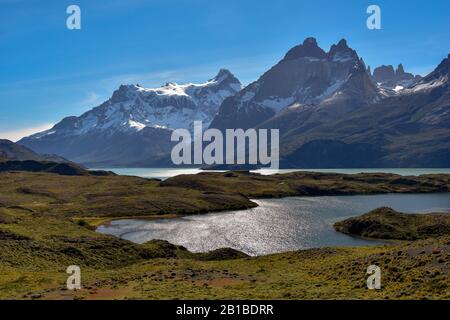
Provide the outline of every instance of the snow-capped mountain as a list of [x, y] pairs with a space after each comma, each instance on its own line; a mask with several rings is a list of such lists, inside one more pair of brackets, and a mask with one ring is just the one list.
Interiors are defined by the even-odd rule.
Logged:
[[450, 71], [450, 53], [447, 58], [442, 61], [435, 70], [425, 77], [419, 81], [413, 86], [404, 92], [407, 93], [425, 91], [429, 91], [437, 87], [447, 87], [447, 89], [449, 85]]
[[396, 70], [391, 66], [377, 67], [372, 74], [358, 54], [342, 39], [327, 52], [320, 48], [314, 38], [307, 38], [303, 43], [291, 49], [280, 61], [257, 80], [242, 89], [238, 80], [229, 71], [221, 70], [218, 75], [206, 83], [181, 85], [169, 83], [159, 88], [149, 89], [136, 85], [121, 86], [108, 101], [78, 117], [65, 118], [51, 129], [22, 139], [20, 143], [39, 153], [52, 153], [89, 166], [170, 166], [171, 133], [174, 128], [192, 128], [193, 121], [201, 120], [212, 128], [226, 129], [269, 128], [280, 129], [280, 158], [282, 167], [446, 167], [450, 166], [450, 55], [434, 71], [424, 78], [405, 72], [401, 64]]
[[78, 117], [67, 117], [50, 129], [22, 139], [20, 143], [40, 153], [56, 153], [74, 161], [94, 165], [110, 164], [117, 165], [128, 165], [141, 163], [164, 155], [170, 148], [170, 134], [171, 130], [180, 128], [191, 129], [194, 121], [201, 120], [207, 126], [212, 120], [224, 99], [233, 95], [241, 89], [241, 82], [229, 71], [222, 68], [214, 78], [202, 84], [183, 84], [169, 83], [159, 88], [147, 88], [137, 85], [123, 85], [113, 93], [112, 97], [100, 105]]
[[97, 107], [85, 113], [79, 117], [70, 117], [66, 118], [54, 127], [46, 131], [30, 136], [29, 139], [41, 139], [49, 135], [81, 135], [93, 131], [140, 131], [146, 127], [167, 129], [190, 128], [194, 120], [202, 120], [204, 124], [209, 125], [223, 100], [228, 97], [233, 95], [241, 89], [241, 83], [227, 70], [222, 69], [214, 78], [202, 84], [183, 84], [169, 83], [159, 88], [145, 88], [139, 85], [123, 85], [113, 93], [111, 98]]
[[[371, 84], [363, 61], [358, 56], [355, 50], [348, 47], [346, 40], [342, 39], [338, 44], [332, 46], [328, 53], [320, 48], [314, 38], [307, 38], [303, 43], [291, 49], [281, 61], [254, 82], [232, 97], [225, 99], [216, 117], [210, 126], [221, 129], [234, 127], [247, 128], [255, 126], [272, 117], [284, 109], [294, 106], [309, 107], [322, 104], [330, 105], [331, 100], [338, 101], [343, 101], [344, 96], [343, 91], [347, 92], [345, 109], [348, 109], [361, 99], [371, 101], [378, 98], [379, 93], [375, 86]], [[354, 83], [354, 88], [350, 89], [348, 83]], [[360, 84], [356, 83], [355, 77], [359, 78]]]
[[219, 129], [256, 127], [280, 130], [281, 167], [319, 168], [358, 167], [448, 167], [450, 163], [450, 123], [449, 58], [445, 59], [431, 74], [423, 78], [407, 73], [401, 64], [397, 69], [387, 66], [376, 69], [373, 75], [354, 50], [348, 47], [346, 41], [342, 40], [327, 52], [321, 49], [313, 38], [307, 38], [304, 43], [290, 50], [282, 60], [259, 79], [232, 97], [225, 99], [211, 126]]

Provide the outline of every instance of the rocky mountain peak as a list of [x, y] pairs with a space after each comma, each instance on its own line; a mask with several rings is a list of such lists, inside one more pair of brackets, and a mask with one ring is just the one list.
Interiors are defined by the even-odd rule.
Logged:
[[322, 59], [326, 58], [326, 54], [324, 50], [319, 47], [315, 38], [309, 37], [304, 40], [303, 44], [296, 46], [290, 50], [289, 50], [284, 59], [285, 60], [292, 60], [309, 57], [312, 58]]
[[114, 91], [111, 100], [113, 103], [117, 103], [125, 101], [129, 99], [130, 95], [134, 92], [138, 91], [140, 87], [136, 85], [120, 85], [118, 89]]
[[374, 69], [373, 73], [373, 77], [375, 81], [375, 82], [380, 83], [391, 80], [395, 77], [395, 73], [394, 69], [392, 65], [383, 65]]
[[449, 53], [448, 57], [441, 62], [437, 69], [448, 74], [450, 73], [450, 55]]
[[406, 72], [402, 63], [401, 62], [395, 70], [392, 65], [383, 65], [374, 69], [372, 80], [378, 85], [386, 89], [393, 90], [397, 92], [402, 90], [407, 87], [410, 87], [419, 81], [421, 78], [420, 76], [416, 76], [411, 73]]
[[227, 69], [220, 69], [216, 76], [213, 78], [209, 80], [209, 82], [214, 83], [216, 83], [222, 85], [227, 85], [236, 86], [236, 88], [241, 86], [241, 84], [239, 80], [235, 77], [233, 73], [232, 73]]
[[153, 88], [149, 88], [138, 85], [121, 85], [107, 101], [77, 117], [67, 117], [50, 129], [22, 139], [21, 143], [41, 153], [56, 153], [80, 163], [86, 163], [98, 165], [108, 164], [121, 165], [128, 160], [136, 164], [154, 157], [164, 156], [171, 152], [170, 131], [181, 128], [192, 130], [194, 121], [202, 121], [204, 126], [208, 126], [217, 113], [220, 106], [225, 99], [233, 96], [243, 88], [238, 79], [229, 71], [221, 68], [214, 78], [202, 83], [192, 83], [178, 84], [171, 81], [164, 86]]
[[355, 50], [354, 50], [347, 45], [347, 41], [345, 39], [341, 39], [336, 45], [334, 44], [332, 45], [328, 54], [329, 58], [332, 60], [336, 62], [349, 62], [358, 59], [358, 55]]
[[331, 55], [337, 52], [346, 52], [350, 50], [351, 50], [348, 46], [347, 42], [345, 39], [341, 39], [337, 44], [333, 44], [331, 47], [330, 52]]
[[337, 47], [344, 48], [348, 48], [348, 47], [346, 39], [342, 38], [344, 39], [342, 39], [338, 42]]
[[220, 69], [216, 76], [212, 79], [216, 79], [217, 81], [225, 79], [229, 77], [234, 77], [234, 75], [227, 69]]
[[376, 87], [370, 79], [369, 74], [368, 74], [364, 63], [362, 60], [358, 60], [353, 67], [350, 74], [349, 78], [343, 85], [340, 90], [342, 95], [342, 92], [346, 92], [347, 95], [352, 97], [353, 100], [358, 101], [358, 103], [369, 103], [379, 95], [378, 91]]
[[329, 54], [331, 56], [333, 56], [338, 53], [352, 53], [355, 51], [350, 48], [349, 47], [346, 40], [345, 39], [341, 39], [337, 44], [333, 44], [330, 49]]
[[435, 70], [436, 71], [437, 71], [443, 75], [445, 74], [448, 75], [450, 74], [450, 53], [447, 58], [442, 61]]
[[217, 112], [220, 105], [224, 99], [237, 93], [242, 88], [239, 81], [229, 70], [221, 69], [214, 78], [204, 83], [198, 84], [189, 83], [181, 84], [170, 82], [160, 88], [147, 88], [136, 85], [122, 85], [114, 91], [111, 98], [100, 105], [86, 112], [78, 117], [69, 117], [65, 118], [49, 130], [29, 136], [34, 141], [66, 136], [80, 136], [92, 133], [100, 135], [121, 132], [130, 133], [139, 132], [148, 127], [169, 129], [182, 128], [190, 128], [190, 124], [195, 120], [200, 120], [208, 124]]
[[450, 53], [447, 58], [443, 59], [441, 63], [439, 64], [435, 70], [425, 77], [423, 78], [422, 82], [430, 82], [436, 80], [443, 80], [447, 82], [450, 76]]
[[396, 74], [397, 76], [401, 76], [401, 75], [405, 74], [404, 68], [402, 64], [399, 64], [396, 70]]
[[164, 86], [166, 87], [177, 86], [177, 83], [175, 82], [166, 82]]

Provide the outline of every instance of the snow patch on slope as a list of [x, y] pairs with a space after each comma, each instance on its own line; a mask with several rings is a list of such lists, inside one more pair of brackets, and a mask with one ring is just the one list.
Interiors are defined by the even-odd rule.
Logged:
[[82, 135], [93, 132], [104, 132], [111, 134], [117, 131], [124, 132], [138, 132], [143, 130], [147, 127], [172, 130], [180, 128], [193, 129], [193, 121], [201, 121], [208, 127], [224, 99], [237, 93], [242, 88], [240, 83], [228, 70], [220, 70], [217, 76], [207, 82], [199, 84], [188, 83], [183, 85], [171, 82], [159, 88], [146, 88], [139, 85], [123, 85], [115, 91], [111, 98], [99, 106], [85, 113], [79, 117], [66, 118], [51, 129], [31, 136], [32, 139], [40, 139], [51, 133], [56, 136], [69, 136]]
[[433, 81], [429, 82], [420, 83], [405, 91], [410, 92], [415, 92], [426, 91], [431, 90], [437, 87], [439, 87], [448, 83], [448, 78], [449, 77], [446, 76], [442, 77]]
[[263, 101], [260, 103], [262, 106], [270, 108], [277, 112], [287, 107], [292, 104], [295, 100], [294, 97], [289, 97], [285, 98], [277, 98], [267, 99]]

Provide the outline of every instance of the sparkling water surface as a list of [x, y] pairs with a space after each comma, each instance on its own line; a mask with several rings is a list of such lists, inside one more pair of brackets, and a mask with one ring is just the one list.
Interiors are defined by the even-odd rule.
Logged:
[[142, 243], [154, 239], [162, 239], [178, 245], [182, 245], [194, 252], [205, 252], [224, 247], [230, 247], [244, 252], [251, 255], [261, 255], [302, 249], [335, 246], [359, 246], [380, 244], [380, 242], [362, 239], [335, 232], [332, 226], [334, 222], [353, 216], [359, 215], [381, 206], [388, 206], [402, 212], [414, 213], [429, 212], [450, 212], [450, 194], [446, 194], [395, 194], [352, 196], [297, 197], [278, 199], [254, 200], [260, 206], [252, 209], [183, 217], [174, 219], [148, 220], [118, 220], [99, 227], [98, 232], [114, 235], [138, 243]]

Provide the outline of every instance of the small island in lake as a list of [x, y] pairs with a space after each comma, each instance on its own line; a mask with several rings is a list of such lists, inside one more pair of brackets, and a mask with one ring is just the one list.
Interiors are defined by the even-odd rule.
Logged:
[[[151, 219], [255, 207], [254, 198], [312, 195], [345, 195], [391, 193], [435, 193], [448, 192], [450, 185], [450, 175], [443, 174], [406, 177], [390, 174], [360, 174], [350, 175], [298, 172], [280, 175], [266, 176], [243, 172], [207, 173], [177, 176], [162, 182], [151, 179], [112, 175], [100, 176], [92, 175], [70, 176], [45, 172], [8, 171], [0, 173], [0, 287], [0, 298], [39, 299], [321, 299], [448, 299], [448, 285], [450, 238], [448, 231], [448, 215], [403, 215], [388, 209], [379, 209], [364, 216], [336, 223], [336, 228], [340, 231], [361, 236], [389, 239], [407, 239], [369, 247], [338, 247], [301, 250], [256, 257], [250, 257], [235, 250], [226, 248], [207, 253], [192, 253], [183, 247], [157, 240], [139, 244], [95, 232], [95, 227], [110, 220], [137, 217]], [[79, 265], [84, 273], [82, 290], [68, 291], [65, 287], [67, 275], [64, 271], [68, 265]], [[383, 289], [374, 291], [366, 289], [366, 268], [375, 263], [383, 270]]]

